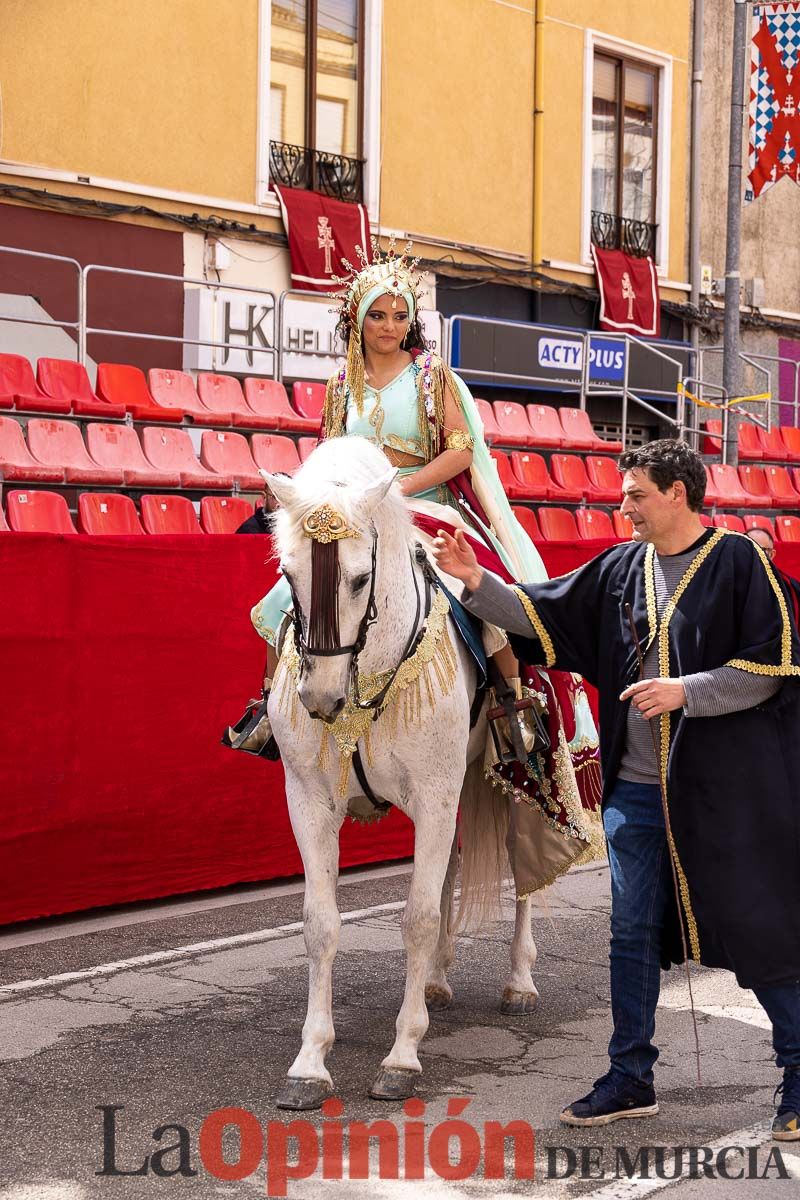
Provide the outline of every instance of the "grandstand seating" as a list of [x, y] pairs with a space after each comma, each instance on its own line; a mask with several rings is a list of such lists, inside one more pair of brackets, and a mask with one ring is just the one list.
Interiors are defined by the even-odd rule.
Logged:
[[775, 530], [773, 522], [771, 518], [762, 515], [752, 514], [746, 514], [743, 519], [745, 531], [757, 528], [763, 529], [775, 539]]
[[605, 489], [595, 486], [588, 476], [584, 459], [577, 455], [553, 454], [551, 461], [551, 467], [554, 483], [564, 489], [566, 493], [576, 494], [588, 500], [598, 503], [618, 503], [621, 492], [621, 485], [612, 489]]
[[[711, 464], [710, 472], [718, 498], [717, 502], [732, 508], [751, 506], [762, 506], [756, 494], [747, 490], [732, 464]], [[769, 500], [765, 505], [769, 507]]]
[[525, 405], [516, 402], [502, 401], [494, 401], [493, 406], [493, 411], [500, 434], [500, 440], [503, 445], [525, 447], [533, 444], [533, 437]]
[[734, 514], [726, 513], [717, 513], [712, 520], [712, 524], [718, 528], [724, 528], [732, 531], [741, 533], [745, 532], [745, 525], [743, 519]]
[[768, 430], [764, 430], [756, 426], [757, 438], [765, 459], [772, 462], [782, 463], [790, 460], [791, 457], [784, 442], [780, 426], [774, 426]]
[[[769, 508], [774, 506], [773, 497], [768, 489], [763, 467], [750, 463], [740, 465], [738, 475], [746, 494], [746, 505], [752, 507]], [[724, 502], [731, 507], [743, 507], [742, 501], [724, 496]], [[735, 472], [735, 468], [730, 466], [725, 469], [730, 472]]]
[[293, 390], [292, 399], [295, 410], [302, 416], [317, 421], [318, 427], [321, 423], [326, 394], [326, 385], [322, 383], [298, 382], [293, 383]]
[[580, 508], [576, 510], [575, 517], [578, 531], [581, 538], [586, 540], [597, 539], [614, 539], [616, 536], [611, 518], [605, 511], [587, 508]]
[[259, 415], [246, 403], [239, 380], [231, 376], [201, 372], [198, 376], [198, 396], [209, 411], [231, 413], [232, 425], [249, 428], [273, 429], [274, 425], [271, 417]]
[[519, 523], [527, 533], [532, 540], [541, 540], [542, 536], [538, 521], [534, 510], [523, 506], [512, 506], [512, 510]]
[[151, 368], [148, 373], [149, 390], [154, 400], [163, 407], [182, 409], [194, 423], [209, 426], [230, 426], [233, 421], [232, 413], [224, 411], [213, 411], [206, 406], [199, 397], [192, 377], [186, 372], [156, 368]]
[[585, 460], [586, 471], [593, 490], [592, 498], [602, 503], [619, 504], [622, 498], [622, 477], [615, 461], [611, 457], [599, 455], [588, 455]]
[[7, 513], [10, 529], [17, 532], [68, 534], [76, 534], [77, 531], [72, 521], [66, 501], [62, 496], [56, 493], [41, 491], [12, 490], [7, 495]]
[[129, 497], [119, 493], [82, 493], [78, 499], [78, 524], [80, 533], [96, 535], [143, 535], [144, 531], [136, 511], [135, 505]]
[[770, 465], [763, 468], [767, 489], [772, 497], [773, 507], [780, 508], [795, 508], [800, 506], [800, 496], [793, 485], [788, 471], [785, 466]]
[[633, 533], [633, 527], [629, 517], [622, 514], [619, 509], [615, 509], [612, 515], [613, 527], [615, 532], [615, 536], [623, 540], [630, 540]]
[[143, 495], [141, 499], [141, 509], [142, 523], [147, 533], [154, 534], [202, 534], [192, 503], [185, 497], [176, 495], [165, 495], [159, 496]]
[[794, 488], [800, 493], [800, 469], [796, 468], [790, 468], [790, 474]]
[[564, 443], [564, 431], [559, 418], [557, 410], [553, 407], [539, 404], [530, 404], [527, 410], [529, 423], [532, 431], [531, 445], [538, 447], [560, 449]]
[[4, 512], [0, 506], [0, 533], [9, 532], [9, 527], [6, 521]]
[[122, 471], [125, 485], [135, 487], [178, 488], [182, 485], [180, 473], [177, 469], [170, 471], [156, 469], [145, 457], [138, 437], [133, 427], [124, 425], [109, 425], [102, 423], [93, 423], [87, 427], [86, 440], [89, 454], [101, 467]]
[[484, 438], [488, 446], [501, 441], [501, 434], [495, 418], [492, 406], [488, 401], [476, 397], [475, 402], [480, 416], [484, 431]]
[[0, 477], [7, 481], [45, 482], [64, 483], [64, 471], [62, 467], [45, 465], [36, 461], [30, 453], [24, 438], [22, 427], [14, 418], [0, 417]]
[[258, 468], [274, 473], [282, 472], [290, 475], [299, 468], [300, 462], [297, 446], [293, 440], [285, 435], [267, 434], [254, 434], [251, 439], [251, 449], [254, 462]]
[[706, 467], [706, 489], [703, 504], [708, 507], [714, 506], [720, 503], [720, 498], [713, 478], [707, 464]]
[[242, 489], [259, 491], [263, 490], [263, 480], [253, 459], [247, 438], [241, 434], [230, 432], [219, 432], [207, 430], [202, 433], [200, 457], [201, 463], [210, 470], [232, 477]]
[[[742, 422], [739, 427], [738, 437], [739, 451], [739, 458], [747, 460], [763, 460], [764, 452], [759, 440], [757, 427], [749, 422]], [[706, 421], [705, 428], [707, 433], [715, 436], [704, 437], [702, 452], [706, 454], [720, 455], [721, 451], [722, 421], [718, 419]]]
[[777, 536], [777, 540], [784, 542], [800, 542], [800, 518], [793, 516], [777, 516], [775, 520], [775, 529]]
[[244, 380], [244, 395], [247, 404], [253, 412], [264, 418], [269, 418], [272, 429], [303, 433], [318, 433], [320, 424], [319, 419], [303, 417], [291, 409], [284, 384], [276, 380], [250, 377]]
[[142, 433], [142, 441], [145, 457], [153, 466], [162, 471], [179, 473], [181, 487], [191, 489], [217, 489], [229, 491], [234, 484], [231, 475], [216, 474], [205, 467], [198, 460], [188, 433], [182, 429], [145, 427]]
[[61, 419], [33, 418], [28, 422], [27, 430], [29, 451], [37, 461], [53, 468], [63, 468], [65, 480], [69, 483], [120, 485], [124, 483], [123, 471], [119, 468], [104, 467], [96, 463], [87, 452], [79, 427], [76, 423]]
[[38, 386], [29, 361], [23, 356], [15, 354], [0, 354], [0, 407], [7, 408], [16, 407], [20, 412], [69, 413], [71, 405], [69, 401], [49, 396]]
[[254, 515], [254, 506], [248, 501], [240, 497], [213, 497], [202, 497], [200, 504], [200, 522], [203, 532], [210, 534], [233, 534], [247, 520]]
[[564, 437], [563, 445], [565, 449], [592, 450], [599, 454], [613, 454], [622, 452], [622, 442], [606, 441], [596, 434], [586, 411], [577, 407], [563, 406], [558, 410], [558, 414]]
[[538, 499], [534, 488], [518, 478], [512, 469], [511, 462], [508, 456], [501, 450], [491, 449], [490, 453], [496, 464], [501, 485], [509, 498], [531, 500]]
[[800, 463], [800, 429], [792, 426], [785, 426], [781, 428], [782, 439], [786, 447], [786, 460], [795, 463]]
[[144, 373], [135, 366], [113, 363], [99, 363], [97, 375], [97, 395], [113, 404], [121, 405], [137, 420], [173, 423], [182, 423], [184, 416], [183, 410], [178, 408], [165, 408], [154, 400], [148, 388]]
[[317, 437], [301, 437], [298, 444], [299, 454], [301, 463], [304, 463], [319, 443]]
[[[511, 462], [514, 479], [523, 487], [527, 498], [543, 501], [554, 498], [553, 493], [557, 491], [561, 495], [560, 489], [555, 489], [549, 474], [544, 458], [539, 453], [524, 451], [514, 451], [511, 455]], [[564, 499], [568, 501], [571, 497], [564, 495]]]
[[80, 362], [45, 357], [39, 359], [37, 365], [37, 378], [40, 389], [53, 399], [65, 402], [68, 406], [65, 412], [70, 410], [77, 416], [99, 416], [107, 420], [124, 419], [126, 410], [122, 404], [113, 404], [95, 394], [85, 367]]
[[543, 539], [549, 541], [563, 541], [574, 542], [578, 540], [578, 531], [573, 513], [566, 509], [554, 507], [540, 509], [538, 516]]

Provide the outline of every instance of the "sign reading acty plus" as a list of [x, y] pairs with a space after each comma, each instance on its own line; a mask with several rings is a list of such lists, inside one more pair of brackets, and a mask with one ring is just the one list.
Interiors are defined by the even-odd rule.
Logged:
[[[591, 380], [620, 381], [624, 378], [625, 358], [625, 345], [615, 340], [592, 337], [590, 341], [589, 360]], [[538, 343], [538, 366], [551, 370], [555, 368], [580, 373], [583, 363], [583, 342], [568, 338], [541, 337]]]

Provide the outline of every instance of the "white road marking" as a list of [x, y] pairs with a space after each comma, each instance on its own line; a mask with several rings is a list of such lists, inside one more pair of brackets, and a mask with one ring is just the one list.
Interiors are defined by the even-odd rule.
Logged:
[[[215, 939], [97, 965], [90, 968], [33, 979], [23, 980], [0, 987], [0, 1001], [13, 998], [21, 993], [67, 984], [100, 976], [106, 976], [122, 971], [177, 960], [198, 954], [206, 953], [237, 946], [270, 941], [303, 931], [303, 921]], [[358, 921], [383, 913], [395, 912], [404, 908], [407, 901], [401, 900], [342, 913], [341, 918], [343, 923]]]

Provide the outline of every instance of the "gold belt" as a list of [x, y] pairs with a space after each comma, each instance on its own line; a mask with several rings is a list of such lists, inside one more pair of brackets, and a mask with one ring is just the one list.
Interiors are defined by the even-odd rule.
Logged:
[[393, 467], [412, 467], [425, 465], [422, 457], [413, 455], [393, 448], [384, 444], [381, 449]]

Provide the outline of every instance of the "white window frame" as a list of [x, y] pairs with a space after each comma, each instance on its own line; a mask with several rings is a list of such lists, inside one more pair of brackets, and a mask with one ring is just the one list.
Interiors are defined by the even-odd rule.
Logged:
[[[362, 64], [364, 93], [363, 114], [363, 151], [365, 159], [364, 180], [364, 200], [371, 223], [378, 223], [380, 203], [380, 151], [383, 0], [364, 0], [364, 39]], [[258, 85], [256, 205], [279, 209], [277, 198], [269, 189], [270, 91], [270, 67], [272, 0], [259, 0], [258, 17]]]
[[673, 84], [673, 57], [626, 40], [612, 37], [589, 28], [585, 34], [584, 63], [583, 153], [581, 220], [581, 263], [586, 266], [592, 266], [591, 251], [592, 125], [594, 59], [597, 50], [639, 59], [644, 64], [656, 67], [659, 71], [656, 161], [656, 195], [655, 218], [657, 225], [655, 263], [658, 276], [664, 276], [668, 273], [670, 232], [672, 104]]

